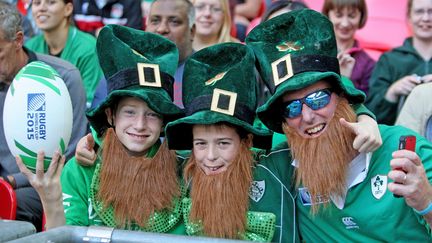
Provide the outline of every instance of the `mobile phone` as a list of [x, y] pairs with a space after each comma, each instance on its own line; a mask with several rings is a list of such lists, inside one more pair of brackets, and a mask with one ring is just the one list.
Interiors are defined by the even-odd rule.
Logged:
[[[405, 136], [401, 136], [399, 139], [399, 144], [398, 149], [401, 150], [405, 149], [408, 150], [415, 152], [416, 141], [416, 137], [412, 135], [409, 135]], [[395, 194], [393, 195], [398, 198], [402, 196]]]
[[415, 152], [416, 141], [416, 137], [411, 135], [407, 135], [409, 136], [401, 136], [399, 140], [399, 150], [405, 149], [408, 150]]

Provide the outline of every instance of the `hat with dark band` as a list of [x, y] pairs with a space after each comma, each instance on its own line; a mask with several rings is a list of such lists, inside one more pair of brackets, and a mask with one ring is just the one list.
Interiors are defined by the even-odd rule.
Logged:
[[194, 54], [186, 61], [183, 78], [183, 103], [185, 107], [186, 117], [167, 124], [165, 132], [169, 148], [172, 149], [183, 150], [192, 148], [192, 125], [200, 124], [205, 125], [210, 125], [220, 123], [228, 123], [242, 129], [254, 135], [253, 146], [259, 148], [270, 148], [271, 144], [271, 137], [272, 133], [268, 130], [263, 129], [253, 126], [257, 104], [257, 84], [254, 69], [255, 58], [251, 49], [244, 45], [237, 43], [222, 43], [200, 50]]
[[142, 99], [154, 111], [162, 115], [165, 123], [183, 116], [183, 111], [173, 103], [173, 77], [177, 68], [179, 54], [175, 44], [162, 36], [123, 26], [115, 25], [107, 25], [100, 31], [97, 41], [97, 51], [101, 67], [107, 80], [108, 95], [104, 101], [96, 108], [86, 113], [91, 125], [95, 129], [99, 136], [110, 126], [107, 121], [105, 109], [112, 106], [122, 97], [136, 97]]
[[252, 48], [257, 58], [257, 67], [263, 80], [272, 94], [268, 101], [257, 110], [258, 117], [268, 127], [274, 131], [282, 133], [282, 126], [283, 118], [280, 111], [280, 98], [288, 91], [297, 90], [308, 86], [321, 80], [326, 80], [337, 90], [343, 93], [350, 103], [354, 104], [364, 102], [365, 94], [359, 90], [357, 90], [349, 79], [340, 77], [339, 64], [337, 57], [337, 47], [332, 23], [321, 13], [308, 9], [290, 11], [289, 12], [273, 18], [262, 23], [253, 29], [246, 38], [246, 44]]

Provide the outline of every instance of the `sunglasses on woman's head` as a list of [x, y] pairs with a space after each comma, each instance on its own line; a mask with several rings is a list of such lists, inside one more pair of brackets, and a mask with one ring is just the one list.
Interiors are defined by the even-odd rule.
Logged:
[[302, 98], [288, 101], [282, 103], [282, 113], [283, 117], [288, 118], [296, 118], [302, 114], [302, 108], [304, 103], [313, 110], [318, 110], [325, 107], [330, 103], [332, 90], [329, 88], [325, 88], [327, 89], [318, 90], [311, 93]]

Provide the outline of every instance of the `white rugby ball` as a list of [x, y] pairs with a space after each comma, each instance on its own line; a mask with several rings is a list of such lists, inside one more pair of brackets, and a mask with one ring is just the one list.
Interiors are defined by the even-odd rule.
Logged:
[[38, 151], [44, 150], [45, 154], [44, 169], [47, 170], [54, 152], [59, 150], [63, 155], [70, 140], [72, 130], [73, 116], [72, 105], [69, 93], [64, 82], [57, 72], [51, 66], [39, 61], [35, 61], [28, 64], [21, 69], [15, 77], [8, 90], [4, 105], [3, 121], [5, 135], [9, 149], [14, 156], [20, 156], [24, 163], [30, 170], [35, 171]]

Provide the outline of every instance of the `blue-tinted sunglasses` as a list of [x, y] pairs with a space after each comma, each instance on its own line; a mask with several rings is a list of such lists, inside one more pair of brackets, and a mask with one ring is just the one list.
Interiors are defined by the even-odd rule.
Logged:
[[282, 115], [287, 118], [296, 118], [302, 114], [302, 107], [304, 103], [313, 110], [317, 110], [322, 108], [326, 106], [330, 103], [332, 90], [328, 88], [319, 90], [309, 94], [302, 98], [285, 102], [282, 103]]

